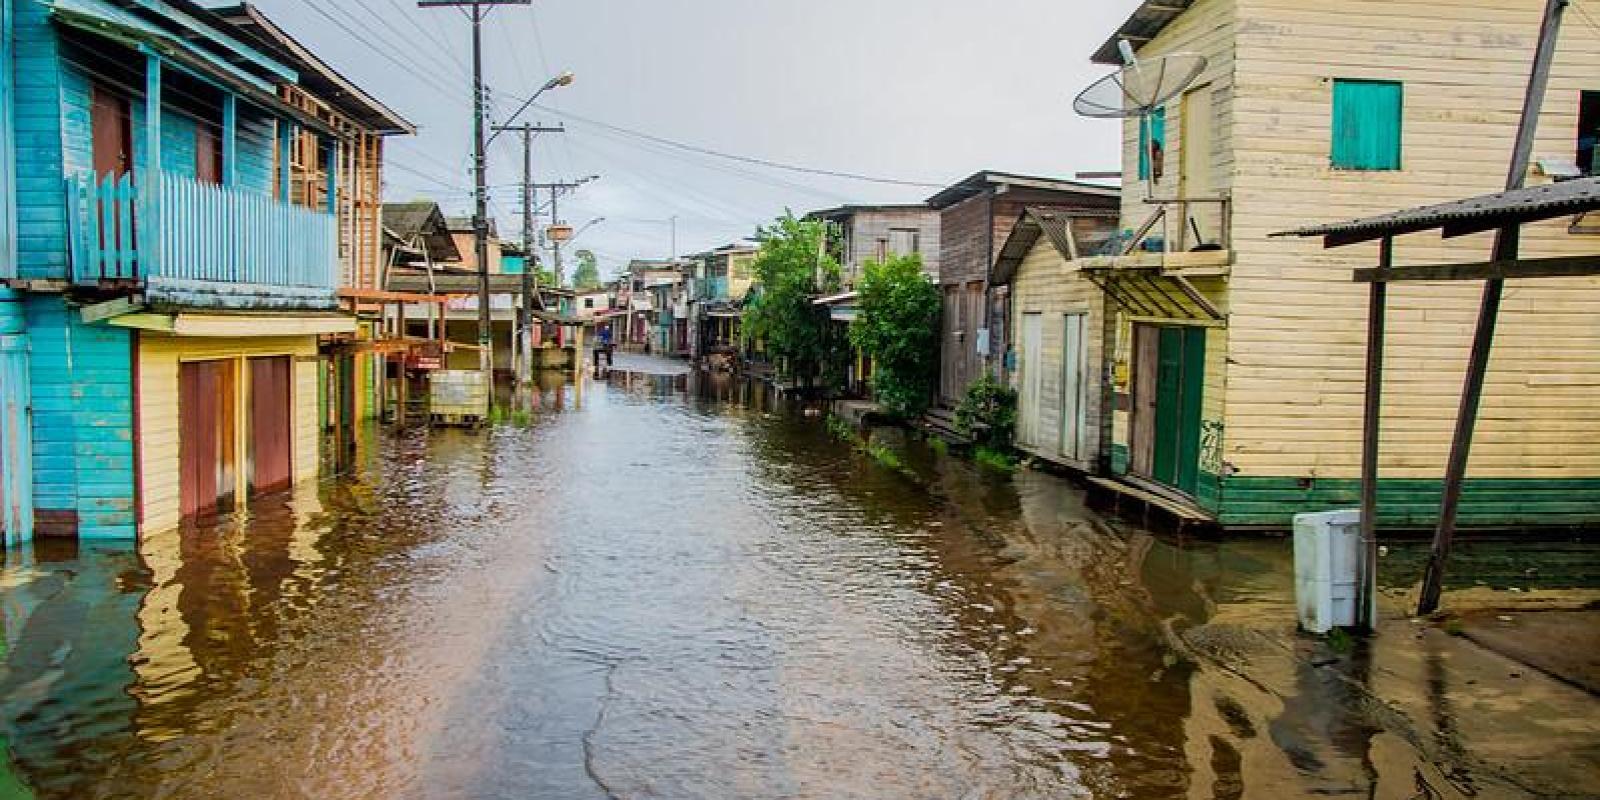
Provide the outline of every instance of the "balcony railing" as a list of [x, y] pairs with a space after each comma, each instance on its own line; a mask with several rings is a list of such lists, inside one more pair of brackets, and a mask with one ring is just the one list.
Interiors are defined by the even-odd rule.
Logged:
[[277, 201], [269, 196], [207, 183], [171, 173], [157, 172], [152, 180], [110, 175], [97, 179], [88, 172], [67, 178], [66, 185], [72, 277], [75, 282], [142, 281], [155, 278], [322, 289], [336, 289], [338, 272], [337, 221], [334, 216]]

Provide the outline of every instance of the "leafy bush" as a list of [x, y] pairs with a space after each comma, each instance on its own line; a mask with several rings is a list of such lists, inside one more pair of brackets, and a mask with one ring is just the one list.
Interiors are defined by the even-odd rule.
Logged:
[[920, 256], [910, 255], [868, 262], [859, 289], [860, 314], [850, 327], [850, 340], [873, 360], [872, 383], [875, 400], [891, 415], [903, 419], [915, 417], [927, 410], [937, 377], [941, 304], [939, 291], [923, 274]]
[[972, 384], [956, 410], [956, 421], [958, 430], [979, 445], [1002, 453], [1009, 451], [1014, 437], [1017, 412], [1017, 394], [1013, 389], [995, 380], [991, 375], [985, 374], [980, 380]]
[[747, 304], [741, 328], [745, 341], [759, 341], [782, 375], [802, 381], [809, 386], [819, 377], [826, 379], [841, 360], [841, 344], [828, 336], [829, 316], [827, 310], [813, 305], [813, 295], [839, 288], [839, 266], [825, 251], [826, 225], [819, 221], [798, 220], [790, 213], [757, 231], [762, 244], [753, 266], [759, 287], [755, 301]]
[[999, 471], [1008, 473], [1015, 470], [1017, 462], [1013, 456], [1006, 452], [997, 450], [984, 446], [980, 446], [975, 449], [973, 456], [975, 462], [982, 466]]

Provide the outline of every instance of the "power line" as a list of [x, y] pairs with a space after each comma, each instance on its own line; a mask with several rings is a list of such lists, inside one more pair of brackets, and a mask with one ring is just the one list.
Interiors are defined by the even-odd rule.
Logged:
[[946, 184], [877, 177], [857, 173], [789, 164], [768, 159], [734, 154], [670, 139], [604, 122], [537, 103], [531, 103], [532, 107], [575, 121], [684, 151], [776, 169], [794, 172], [874, 183], [922, 188], [943, 188]]
[[444, 41], [439, 35], [437, 31], [431, 31], [423, 27], [403, 4], [401, 0], [389, 0], [390, 3], [411, 26], [437, 47], [438, 51], [444, 53], [461, 71], [462, 75], [470, 75], [470, 68]]
[[[426, 52], [434, 59], [438, 58], [436, 51], [425, 46], [417, 47], [418, 43], [407, 34], [403, 32], [390, 21], [386, 15], [380, 13], [367, 4], [367, 0], [354, 0], [359, 6], [397, 37], [396, 41], [410, 48], [402, 47], [403, 52], [409, 50], [418, 54]], [[448, 64], [435, 60], [431, 66], [444, 66], [448, 72]], [[463, 75], [471, 75], [464, 71]]]
[[367, 44], [369, 49], [448, 98], [452, 96], [451, 90], [432, 76], [419, 72], [411, 65], [390, 54], [386, 49], [372, 46], [366, 35], [357, 32], [344, 22], [333, 16], [315, 0], [300, 0], [301, 3], [334, 24], [357, 41], [361, 41]]

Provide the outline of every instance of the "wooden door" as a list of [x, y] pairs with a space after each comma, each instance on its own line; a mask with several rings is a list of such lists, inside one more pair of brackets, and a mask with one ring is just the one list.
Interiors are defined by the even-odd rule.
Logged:
[[182, 362], [179, 373], [180, 512], [186, 518], [210, 514], [232, 507], [235, 493], [235, 371], [233, 361]]
[[1083, 313], [1064, 314], [1061, 387], [1061, 421], [1059, 435], [1059, 450], [1063, 456], [1080, 461], [1088, 461], [1087, 434], [1088, 392], [1090, 379], [1087, 355], [1086, 325], [1087, 315]]
[[291, 409], [291, 359], [286, 356], [249, 358], [250, 376], [250, 457], [249, 484], [251, 495], [288, 488], [292, 480], [291, 444], [292, 440]]
[[108, 175], [121, 175], [133, 172], [133, 167], [130, 105], [127, 98], [108, 89], [96, 85], [91, 88], [91, 128], [93, 169], [97, 179]]
[[940, 379], [941, 397], [946, 404], [953, 405], [961, 400], [959, 367], [965, 344], [962, 316], [962, 295], [958, 285], [944, 286], [943, 309], [943, 334], [941, 352]]
[[1159, 329], [1155, 326], [1141, 323], [1134, 326], [1133, 382], [1132, 386], [1133, 406], [1130, 430], [1130, 471], [1141, 476], [1152, 477], [1154, 459], [1157, 363], [1159, 350]]
[[1172, 326], [1159, 328], [1155, 395], [1153, 465], [1150, 477], [1192, 495], [1197, 485], [1201, 413], [1204, 373], [1204, 329]]
[[[1215, 120], [1211, 86], [1203, 86], [1184, 94], [1182, 109], [1180, 196], [1187, 198], [1209, 198], [1216, 194], [1213, 172], [1212, 151], [1215, 132]], [[1201, 244], [1221, 244], [1220, 205], [1213, 203], [1189, 204], [1179, 241], [1186, 244], [1185, 251]]]
[[1042, 346], [1043, 315], [1039, 313], [1027, 313], [1022, 315], [1019, 346], [1021, 370], [1018, 400], [1018, 442], [1025, 447], [1036, 449], [1042, 447], [1042, 377], [1043, 373]]
[[195, 153], [196, 157], [195, 172], [196, 179], [200, 182], [218, 185], [222, 183], [223, 162], [222, 143], [218, 130], [213, 124], [197, 119], [194, 123], [196, 142]]

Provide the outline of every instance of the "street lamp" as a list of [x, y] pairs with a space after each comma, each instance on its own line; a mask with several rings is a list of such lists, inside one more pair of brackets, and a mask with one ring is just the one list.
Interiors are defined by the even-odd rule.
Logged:
[[498, 136], [501, 130], [509, 126], [545, 92], [558, 87], [570, 86], [575, 81], [575, 75], [570, 71], [564, 71], [549, 80], [530, 96], [523, 103], [512, 115], [493, 132], [488, 141], [489, 144]]

